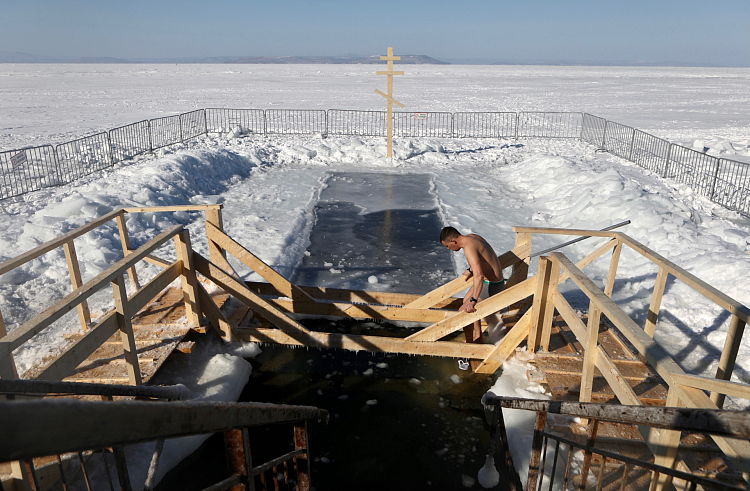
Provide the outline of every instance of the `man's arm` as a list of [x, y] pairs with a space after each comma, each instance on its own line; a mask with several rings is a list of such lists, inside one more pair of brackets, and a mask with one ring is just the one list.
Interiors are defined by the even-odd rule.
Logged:
[[464, 250], [473, 281], [472, 286], [464, 298], [464, 302], [459, 311], [473, 312], [475, 309], [475, 305], [480, 301], [480, 297], [483, 287], [483, 283], [485, 278], [482, 269], [479, 254], [475, 247], [470, 247], [466, 246]]

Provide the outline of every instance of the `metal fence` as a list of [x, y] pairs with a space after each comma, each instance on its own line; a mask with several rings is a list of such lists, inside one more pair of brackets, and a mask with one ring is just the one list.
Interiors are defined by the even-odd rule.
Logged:
[[[249, 109], [209, 108], [135, 123], [53, 147], [48, 145], [0, 152], [0, 200], [51, 186], [68, 183], [80, 177], [141, 154], [208, 134], [261, 135], [326, 135], [384, 137], [388, 128], [386, 111]], [[711, 156], [699, 151], [677, 145], [637, 129], [586, 113], [568, 112], [393, 112], [394, 136], [412, 138], [576, 138], [661, 175], [681, 182], [717, 203], [750, 216], [750, 164]]]

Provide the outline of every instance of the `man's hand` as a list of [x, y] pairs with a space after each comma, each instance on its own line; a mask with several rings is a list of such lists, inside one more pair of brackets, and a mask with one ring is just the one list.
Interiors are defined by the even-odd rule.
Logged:
[[464, 312], [471, 313], [476, 311], [475, 306], [476, 304], [477, 303], [467, 298], [459, 309], [459, 312]]
[[472, 278], [473, 274], [471, 270], [472, 269], [468, 269], [464, 271], [462, 275], [464, 277], [464, 281], [468, 281], [467, 282]]

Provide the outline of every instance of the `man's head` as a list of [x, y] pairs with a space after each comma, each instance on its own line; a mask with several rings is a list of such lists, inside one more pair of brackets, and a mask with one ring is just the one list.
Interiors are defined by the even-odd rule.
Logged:
[[440, 239], [441, 243], [449, 249], [453, 251], [457, 251], [461, 249], [457, 242], [457, 240], [461, 235], [455, 228], [451, 227], [445, 227], [441, 230]]

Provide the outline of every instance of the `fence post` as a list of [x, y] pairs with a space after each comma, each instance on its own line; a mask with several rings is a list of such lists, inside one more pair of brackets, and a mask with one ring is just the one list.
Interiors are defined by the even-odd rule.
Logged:
[[178, 121], [180, 132], [180, 142], [184, 142], [184, 137], [182, 125], [182, 118], [183, 114], [179, 114], [178, 117]]
[[520, 120], [519, 113], [515, 113], [515, 118], [516, 122], [515, 127], [515, 132], [514, 139], [518, 139], [519, 130]]
[[147, 120], [148, 126], [149, 146], [149, 152], [153, 154], [153, 140], [152, 135], [151, 120]]
[[629, 161], [633, 162], [632, 158], [634, 147], [634, 143], [635, 135], [636, 131], [635, 128], [630, 128], [633, 130], [632, 133], [629, 153], [628, 158]]
[[206, 108], [202, 109], [204, 118], [204, 135], [208, 135], [207, 113], [207, 112]]
[[106, 133], [107, 139], [107, 143], [109, 151], [110, 165], [110, 166], [114, 166], [115, 162], [111, 139], [109, 132], [108, 130]]
[[606, 142], [607, 130], [609, 121], [605, 119], [605, 124], [603, 133], [602, 142], [600, 148], [605, 151], [608, 151], [606, 147]]
[[714, 202], [715, 191], [716, 193], [716, 184], [718, 179], [718, 175], [721, 164], [721, 159], [717, 159], [716, 168], [714, 173], [711, 191], [709, 199]]
[[663, 178], [667, 178], [669, 169], [671, 156], [672, 148], [675, 144], [670, 143], [667, 154], [665, 164], [664, 171], [662, 175]]
[[263, 132], [264, 136], [267, 136], [267, 123], [266, 110], [262, 110], [263, 116]]
[[59, 158], [58, 157], [56, 147], [50, 145], [51, 150], [52, 148], [53, 157], [58, 175], [58, 186], [63, 184], [63, 177]]

